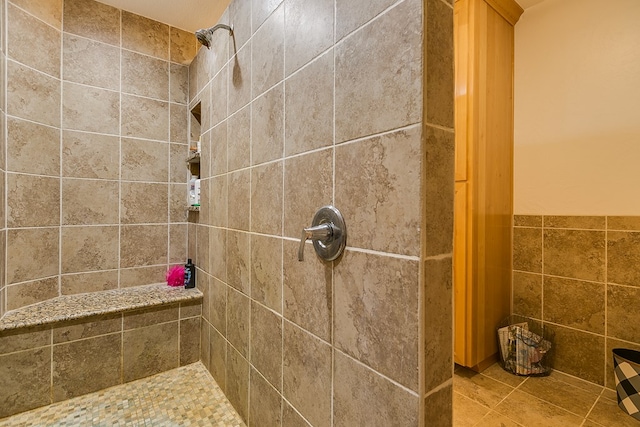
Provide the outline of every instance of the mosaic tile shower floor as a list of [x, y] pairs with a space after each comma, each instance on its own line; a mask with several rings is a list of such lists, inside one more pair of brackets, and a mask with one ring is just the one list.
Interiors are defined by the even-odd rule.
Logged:
[[150, 426], [159, 427], [190, 426], [211, 426], [240, 427], [245, 425], [204, 366], [199, 362], [153, 376], [33, 410], [0, 420], [0, 426]]

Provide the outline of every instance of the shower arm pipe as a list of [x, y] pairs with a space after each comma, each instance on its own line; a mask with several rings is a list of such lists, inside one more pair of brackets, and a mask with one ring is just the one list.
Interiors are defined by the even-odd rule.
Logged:
[[[200, 43], [208, 49], [210, 49], [212, 41], [212, 37], [214, 32], [219, 29], [228, 29], [231, 38], [234, 34], [231, 26], [224, 24], [218, 24], [214, 26], [207, 29], [200, 29], [195, 32], [195, 36]], [[234, 39], [234, 49], [235, 47], [235, 37]]]

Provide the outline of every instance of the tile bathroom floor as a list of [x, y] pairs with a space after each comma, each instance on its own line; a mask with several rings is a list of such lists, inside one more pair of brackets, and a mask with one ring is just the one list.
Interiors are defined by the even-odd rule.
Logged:
[[497, 363], [480, 374], [457, 365], [454, 372], [454, 384], [453, 411], [454, 427], [478, 426], [483, 427], [566, 427], [573, 426], [596, 427], [601, 426], [630, 427], [639, 427], [640, 423], [620, 410], [617, 405], [615, 391], [554, 371], [547, 377], [519, 377], [505, 372]]
[[202, 363], [198, 362], [193, 364], [162, 373], [154, 376], [117, 386], [19, 414], [0, 420], [0, 426], [152, 426], [156, 427], [193, 426], [222, 426], [229, 427], [244, 426], [244, 424]]

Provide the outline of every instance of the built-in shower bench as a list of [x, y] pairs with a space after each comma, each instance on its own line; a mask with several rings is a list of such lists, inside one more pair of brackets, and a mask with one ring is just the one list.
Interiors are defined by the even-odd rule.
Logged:
[[80, 319], [94, 316], [111, 314], [176, 303], [196, 302], [202, 299], [202, 293], [196, 288], [189, 289], [169, 287], [165, 284], [153, 284], [150, 285], [88, 293], [62, 296], [39, 303], [7, 312], [0, 320], [0, 331], [55, 323]]
[[0, 418], [149, 376], [200, 360], [201, 320], [203, 294], [199, 289], [170, 288], [165, 283], [130, 288], [64, 296], [7, 312], [0, 320], [0, 379], [3, 385], [0, 389]]

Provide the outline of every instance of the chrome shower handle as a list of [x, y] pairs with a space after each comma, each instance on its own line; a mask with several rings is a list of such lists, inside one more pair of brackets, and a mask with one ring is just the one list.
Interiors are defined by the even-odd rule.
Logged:
[[306, 240], [310, 239], [314, 241], [318, 240], [324, 242], [332, 238], [333, 236], [333, 223], [324, 223], [319, 225], [303, 229], [298, 252], [298, 261], [304, 261], [304, 249]]
[[335, 207], [328, 205], [319, 209], [314, 216], [311, 227], [303, 229], [298, 252], [298, 261], [304, 261], [304, 249], [306, 240], [310, 238], [313, 242], [313, 246], [318, 256], [325, 261], [332, 261], [338, 258], [345, 248], [347, 232], [344, 220], [340, 212]]

